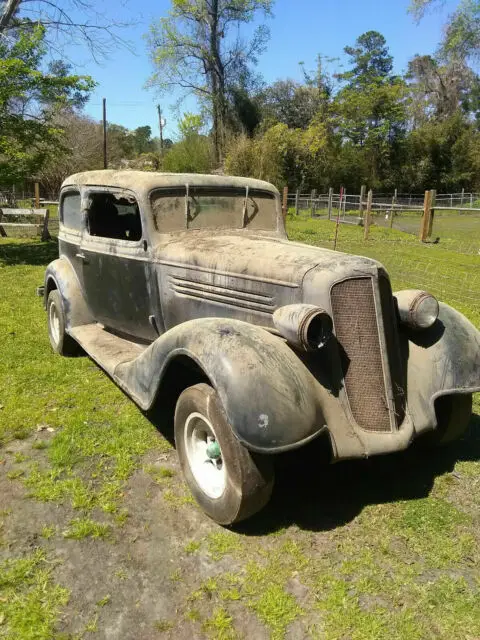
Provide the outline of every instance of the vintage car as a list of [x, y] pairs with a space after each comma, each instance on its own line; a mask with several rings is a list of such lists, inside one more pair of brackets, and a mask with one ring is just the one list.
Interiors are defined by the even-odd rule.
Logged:
[[407, 290], [392, 294], [389, 277], [382, 265], [373, 260], [288, 241], [278, 191], [266, 182], [246, 178], [104, 170], [75, 174], [64, 181], [60, 197], [59, 258], [47, 266], [44, 291], [50, 341], [55, 352], [71, 356], [81, 348], [148, 414], [160, 401], [164, 412], [171, 411], [177, 453], [188, 485], [203, 510], [220, 524], [230, 524], [253, 515], [268, 502], [273, 486], [273, 455], [300, 447], [323, 434], [330, 443], [332, 461], [400, 451], [420, 436], [434, 443], [446, 443], [460, 437], [468, 425], [472, 408], [472, 393], [480, 390], [480, 332], [461, 314], [424, 291]]

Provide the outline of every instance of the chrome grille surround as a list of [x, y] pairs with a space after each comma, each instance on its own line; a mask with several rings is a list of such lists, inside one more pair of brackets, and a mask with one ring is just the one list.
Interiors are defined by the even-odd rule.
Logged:
[[386, 276], [380, 275], [381, 284], [377, 284], [378, 280], [369, 275], [351, 278], [335, 283], [331, 289], [331, 302], [335, 333], [339, 346], [343, 372], [345, 389], [352, 415], [358, 426], [367, 431], [390, 433], [402, 422], [404, 414], [403, 392], [401, 393], [400, 361], [393, 303], [389, 282]]

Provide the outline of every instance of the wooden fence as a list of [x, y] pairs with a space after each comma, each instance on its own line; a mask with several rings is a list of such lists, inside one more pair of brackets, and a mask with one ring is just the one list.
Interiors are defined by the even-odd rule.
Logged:
[[[10, 209], [4, 208], [0, 210], [0, 237], [8, 237], [7, 230], [19, 231], [23, 229], [34, 229], [41, 237], [42, 242], [51, 238], [48, 228], [49, 218], [49, 209]], [[18, 219], [28, 221], [19, 222]]]

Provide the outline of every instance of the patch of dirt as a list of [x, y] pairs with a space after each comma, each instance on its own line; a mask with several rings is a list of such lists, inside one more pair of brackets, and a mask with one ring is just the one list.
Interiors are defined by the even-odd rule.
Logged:
[[[191, 504], [181, 504], [184, 489], [175, 452], [155, 456], [151, 451], [143, 461], [150, 466], [157, 464], [172, 470], [175, 476], [157, 482], [142, 470], [137, 471], [127, 483], [122, 504], [129, 514], [125, 524], [114, 526], [111, 539], [67, 539], [62, 534], [71, 519], [83, 515], [66, 504], [44, 503], [30, 499], [20, 478], [9, 479], [7, 473], [35, 462], [46, 465], [46, 451], [32, 449], [33, 439], [14, 442], [1, 456], [3, 472], [0, 477], [0, 510], [4, 511], [0, 559], [17, 558], [39, 547], [46, 550], [49, 562], [54, 565], [53, 580], [71, 591], [70, 599], [61, 616], [57, 631], [72, 636], [83, 636], [88, 625], [88, 637], [97, 638], [131, 640], [170, 637], [182, 640], [206, 637], [199, 622], [190, 620], [184, 615], [189, 606], [188, 598], [202, 583], [218, 574], [231, 571], [236, 562], [229, 556], [215, 561], [203, 546], [197, 553], [187, 553], [184, 548], [191, 539], [200, 540], [220, 529]], [[268, 634], [253, 614], [236, 602], [231, 612], [240, 628], [256, 639], [267, 638]], [[211, 615], [207, 599], [192, 604], [204, 620]], [[40, 534], [44, 525], [56, 527], [55, 535], [47, 539]], [[88, 514], [95, 520], [111, 522], [102, 512]], [[15, 453], [22, 453], [30, 458], [24, 462], [15, 462]], [[164, 494], [166, 490], [179, 497], [178, 502], [165, 499]]]

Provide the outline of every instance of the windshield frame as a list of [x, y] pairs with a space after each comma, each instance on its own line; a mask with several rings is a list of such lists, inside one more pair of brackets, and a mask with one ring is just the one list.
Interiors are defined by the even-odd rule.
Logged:
[[[191, 231], [229, 230], [239, 232], [276, 234], [280, 234], [283, 228], [281, 204], [279, 195], [275, 191], [256, 187], [246, 184], [241, 186], [237, 185], [212, 185], [189, 183], [180, 183], [174, 186], [159, 186], [151, 189], [148, 195], [148, 201], [151, 214], [152, 227], [155, 234], [167, 234]], [[207, 196], [217, 195], [222, 197], [222, 192], [227, 196], [244, 198], [242, 210], [239, 214], [237, 225], [228, 225], [206, 226], [201, 228], [188, 226], [191, 221], [190, 214], [190, 206], [195, 197], [200, 197], [202, 193]], [[162, 230], [161, 225], [157, 225], [156, 216], [154, 212], [154, 205], [157, 199], [161, 198], [162, 191], [165, 196], [176, 195], [184, 200], [184, 225], [175, 229]], [[273, 202], [274, 210], [272, 217], [272, 226], [264, 228], [251, 228], [248, 223], [246, 209], [248, 209], [248, 200], [256, 197], [262, 197]]]

